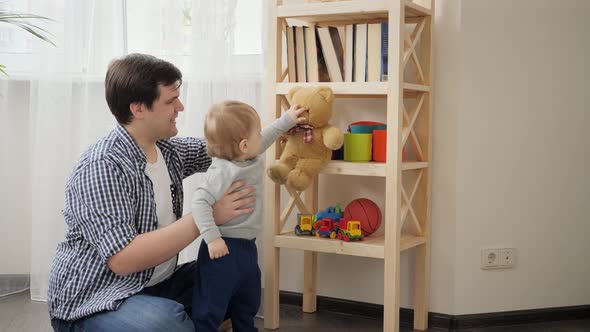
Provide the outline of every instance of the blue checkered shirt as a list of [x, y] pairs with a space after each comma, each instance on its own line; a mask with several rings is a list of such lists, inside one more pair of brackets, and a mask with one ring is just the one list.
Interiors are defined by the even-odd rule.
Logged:
[[[153, 268], [125, 276], [118, 276], [109, 269], [106, 260], [128, 245], [136, 235], [157, 229], [156, 209], [151, 182], [144, 172], [146, 164], [145, 154], [121, 125], [116, 128], [87, 150], [75, 166], [66, 183], [64, 216], [67, 227], [65, 240], [58, 245], [50, 274], [48, 293], [49, 312], [51, 317], [72, 321], [105, 310], [116, 310], [124, 299], [142, 290], [152, 276]], [[171, 138], [157, 143], [162, 152], [172, 181], [171, 192], [174, 213], [178, 219], [182, 214], [183, 197], [182, 180], [195, 173], [206, 171], [211, 161], [206, 152], [205, 141], [195, 138]]]

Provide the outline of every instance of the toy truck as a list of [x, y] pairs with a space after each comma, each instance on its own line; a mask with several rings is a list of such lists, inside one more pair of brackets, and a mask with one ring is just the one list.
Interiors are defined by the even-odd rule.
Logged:
[[349, 220], [342, 218], [339, 223], [339, 228], [337, 236], [339, 240], [344, 240], [342, 241], [348, 242], [351, 240], [362, 240], [363, 238], [360, 221], [355, 221]]
[[309, 235], [313, 236], [315, 233], [314, 228], [313, 230], [313, 225], [315, 221], [315, 215], [311, 214], [298, 214], [297, 218], [298, 222], [294, 230], [295, 235], [300, 236], [305, 235]]
[[317, 213], [316, 216], [316, 220], [320, 220], [324, 218], [329, 218], [333, 220], [335, 222], [339, 222], [339, 220], [343, 217], [343, 213], [340, 207], [339, 203], [338, 203], [333, 207], [329, 207], [324, 210]]
[[334, 222], [334, 220], [330, 218], [323, 218], [323, 219], [316, 221], [313, 228], [315, 232], [315, 237], [328, 237], [332, 239], [336, 238], [338, 230], [338, 224]]

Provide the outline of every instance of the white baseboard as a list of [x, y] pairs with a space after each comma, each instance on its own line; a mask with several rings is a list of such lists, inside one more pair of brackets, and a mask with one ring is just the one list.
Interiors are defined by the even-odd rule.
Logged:
[[24, 291], [30, 288], [30, 276], [26, 274], [0, 274], [0, 297], [9, 295]]

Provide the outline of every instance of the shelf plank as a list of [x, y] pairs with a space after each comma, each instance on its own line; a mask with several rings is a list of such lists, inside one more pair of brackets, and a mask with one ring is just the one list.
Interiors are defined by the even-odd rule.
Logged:
[[280, 18], [296, 18], [307, 21], [316, 22], [342, 20], [377, 19], [375, 18], [386, 19], [388, 10], [386, 0], [351, 0], [349, 1], [323, 2], [313, 3], [287, 4], [278, 7], [277, 16]]
[[330, 161], [326, 167], [321, 170], [321, 174], [338, 175], [345, 175], [368, 176], [376, 176], [381, 177], [385, 176], [385, 163], [369, 162], [359, 162], [337, 161]]
[[[321, 170], [321, 174], [336, 175], [374, 176], [385, 177], [386, 173], [385, 166], [386, 168], [386, 163], [374, 162], [359, 162], [337, 161], [330, 161], [326, 167]], [[412, 170], [426, 168], [429, 166], [429, 162], [402, 162], [402, 170]]]
[[[387, 0], [349, 0], [347, 1], [283, 4], [285, 5], [278, 6], [277, 17], [282, 18], [295, 18], [313, 23], [332, 21], [347, 21], [370, 20], [380, 19], [385, 20], [388, 18], [389, 4]], [[405, 0], [405, 16], [409, 18], [411, 17], [432, 16], [432, 11], [415, 3], [410, 0]]]
[[[327, 253], [384, 259], [384, 236], [369, 237], [362, 241], [353, 241], [347, 242], [335, 239], [320, 238], [313, 236], [297, 236], [291, 232], [284, 234], [275, 236], [274, 245], [279, 248], [285, 248], [305, 250]], [[400, 250], [403, 251], [421, 245], [425, 243], [425, 238], [408, 235], [402, 235], [400, 245]]]
[[[290, 89], [296, 86], [326, 86], [331, 88], [334, 94], [342, 96], [387, 96], [388, 92], [388, 86], [387, 82], [315, 82], [311, 83], [303, 82], [297, 83], [295, 82], [291, 83], [276, 83], [276, 95], [287, 95]], [[413, 95], [413, 92], [427, 92], [431, 90], [429, 86], [410, 83], [403, 83], [404, 93], [406, 96]]]
[[276, 93], [279, 95], [287, 95], [290, 89], [295, 86], [326, 86], [331, 88], [334, 94], [341, 95], [350, 95], [355, 96], [362, 95], [377, 96], [381, 95], [383, 96], [387, 95], [387, 82], [320, 82], [308, 83], [302, 82], [300, 83], [277, 83]]

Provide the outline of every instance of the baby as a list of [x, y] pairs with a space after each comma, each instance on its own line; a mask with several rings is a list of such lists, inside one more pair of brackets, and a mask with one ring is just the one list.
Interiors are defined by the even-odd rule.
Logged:
[[[194, 287], [192, 317], [196, 330], [216, 331], [227, 313], [229, 312], [235, 331], [257, 331], [253, 321], [260, 305], [261, 289], [260, 271], [258, 266], [255, 239], [261, 227], [262, 221], [262, 208], [261, 204], [264, 163], [261, 154], [285, 132], [296, 125], [306, 123], [306, 118], [301, 116], [306, 110], [294, 105], [278, 119], [262, 131], [260, 118], [254, 108], [244, 103], [236, 101], [226, 101], [213, 105], [209, 110], [205, 123], [205, 135], [209, 155], [212, 157], [212, 163], [194, 194], [191, 206], [194, 219], [204, 239], [201, 245], [197, 262], [198, 270]], [[245, 180], [248, 186], [254, 186], [257, 199], [252, 213], [233, 219], [221, 226], [215, 225], [211, 206], [224, 195], [232, 183], [240, 179]]]

